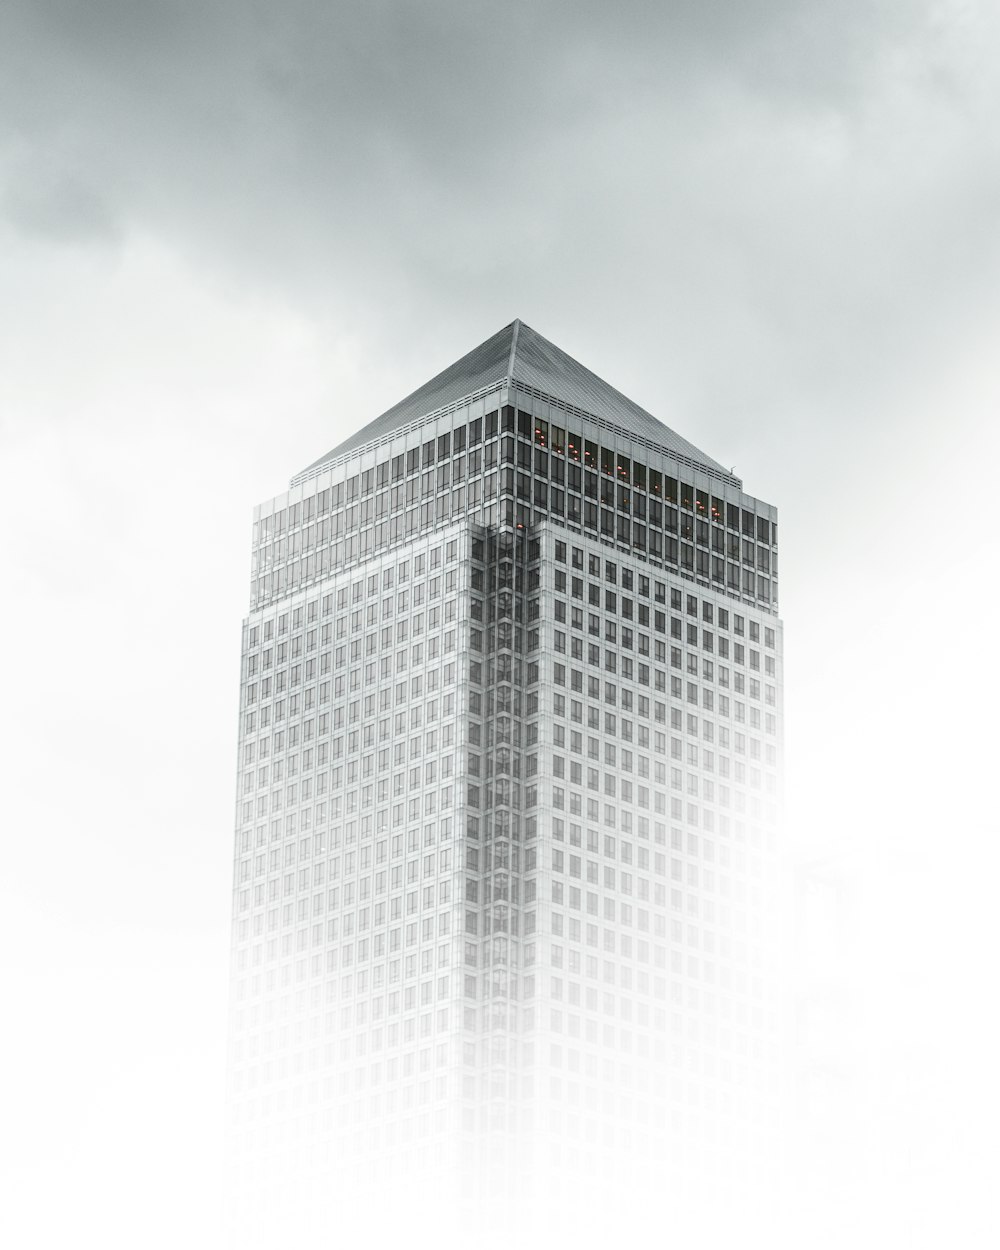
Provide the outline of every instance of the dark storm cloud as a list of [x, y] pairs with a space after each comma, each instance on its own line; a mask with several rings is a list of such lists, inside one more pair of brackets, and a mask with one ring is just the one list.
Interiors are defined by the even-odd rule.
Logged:
[[991, 79], [983, 75], [986, 26], [974, 7], [844, 0], [649, 4], [303, 3], [44, 3], [6, 6], [0, 112], [4, 212], [18, 229], [81, 242], [137, 231], [163, 237], [199, 268], [410, 349], [425, 362], [429, 345], [473, 339], [518, 314], [611, 374], [651, 407], [678, 405], [732, 434], [765, 401], [790, 418], [806, 391], [852, 420], [851, 388], [955, 329], [972, 296], [994, 289], [997, 261], [992, 217], [997, 189]]
[[[359, 239], [377, 267], [419, 269], [452, 252], [455, 218], [470, 222], [477, 245], [499, 237], [507, 247], [539, 232], [527, 204], [560, 203], [555, 179], [577, 169], [591, 179], [590, 196], [618, 206], [631, 190], [618, 169], [587, 155], [591, 136], [609, 123], [629, 131], [637, 120], [662, 118], [665, 150], [652, 145], [632, 173], [633, 187], [669, 159], [673, 111], [698, 114], [705, 91], [744, 80], [756, 91], [784, 93], [797, 82], [797, 97], [852, 96], [874, 52], [895, 26], [867, 5], [741, 4], [483, 6], [472, 3], [327, 5], [139, 4], [33, 2], [8, 10], [3, 109], [9, 143], [31, 152], [7, 177], [54, 180], [88, 174], [133, 218], [212, 234], [223, 226], [237, 247], [253, 238], [282, 270], [296, 253], [294, 233], [305, 228], [300, 251], [320, 261], [357, 256]], [[544, 222], [543, 234], [558, 234], [562, 223]]]

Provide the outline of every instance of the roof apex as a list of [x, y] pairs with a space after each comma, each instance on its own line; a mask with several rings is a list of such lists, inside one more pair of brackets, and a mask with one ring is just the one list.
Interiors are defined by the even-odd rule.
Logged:
[[458, 405], [463, 401], [501, 388], [541, 398], [578, 415], [590, 416], [627, 434], [638, 435], [687, 461], [729, 478], [730, 474], [718, 463], [519, 319], [515, 319], [378, 417], [374, 419], [296, 476], [296, 483], [312, 475], [320, 467], [382, 440], [396, 431]]

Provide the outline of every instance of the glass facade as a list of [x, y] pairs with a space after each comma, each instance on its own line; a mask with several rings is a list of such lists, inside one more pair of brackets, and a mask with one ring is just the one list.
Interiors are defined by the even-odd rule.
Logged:
[[558, 396], [587, 372], [546, 344], [557, 363], [545, 387], [518, 383], [514, 348], [507, 379], [418, 419], [318, 463], [254, 515], [250, 614], [244, 624], [234, 869], [230, 1120], [237, 1153], [262, 1160], [306, 1148], [313, 1166], [397, 1168], [484, 1160], [505, 1173], [598, 1160], [604, 1175], [660, 1162], [771, 1116], [778, 1027], [769, 908], [776, 884], [781, 752], [782, 630], [778, 616], [777, 513], [663, 427], [661, 442]]

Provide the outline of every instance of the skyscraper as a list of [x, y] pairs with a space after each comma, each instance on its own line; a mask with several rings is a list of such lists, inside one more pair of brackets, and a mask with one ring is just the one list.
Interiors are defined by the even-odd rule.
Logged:
[[233, 1139], [248, 1158], [298, 1151], [312, 1169], [380, 1167], [386, 1176], [433, 1159], [445, 1168], [472, 1159], [488, 1171], [546, 1165], [610, 1175], [731, 1141], [769, 1117], [778, 1024], [770, 976], [768, 924], [780, 797], [782, 671], [775, 508], [744, 493], [741, 480], [521, 322], [516, 320], [294, 477], [288, 490], [254, 510], [250, 611], [243, 625], [238, 797], [235, 816], [230, 1092]]

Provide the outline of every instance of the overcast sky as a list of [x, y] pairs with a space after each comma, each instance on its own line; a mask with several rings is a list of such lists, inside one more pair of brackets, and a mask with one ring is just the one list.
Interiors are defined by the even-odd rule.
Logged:
[[997, 557], [993, 538], [1000, 316], [1000, 12], [990, 2], [675, 0], [671, 3], [281, 3], [6, 0], [0, 12], [0, 504], [5, 542], [3, 745], [7, 774], [2, 909], [13, 1088], [0, 1168], [31, 1211], [49, 1207], [54, 1189], [104, 1219], [111, 1171], [128, 1180], [110, 1243], [171, 1177], [191, 1203], [208, 1183], [221, 1101], [240, 618], [247, 606], [251, 509], [302, 467], [513, 318], [520, 317], [741, 476], [748, 491], [780, 507], [786, 643], [790, 846], [850, 846], [864, 898], [867, 1049], [884, 1066], [909, 1053], [902, 1085], [872, 1101], [887, 1176], [904, 1141], [913, 1156], [894, 1182], [914, 1211], [933, 1184], [950, 1197], [935, 1214], [946, 1225], [954, 1189], [976, 1184], [991, 1158], [975, 1110], [996, 1087], [983, 1066], [993, 986], [995, 845]]

